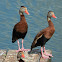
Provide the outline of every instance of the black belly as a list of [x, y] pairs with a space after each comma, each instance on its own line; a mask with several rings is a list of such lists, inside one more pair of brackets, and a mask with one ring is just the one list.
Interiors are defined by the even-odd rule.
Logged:
[[24, 33], [17, 32], [14, 36], [15, 37], [18, 39], [20, 38], [24, 39], [26, 34], [26, 32]]
[[41, 46], [41, 47], [45, 45], [45, 43], [50, 39], [47, 39], [44, 35], [38, 39], [36, 45], [35, 43], [35, 47], [40, 46]]
[[18, 32], [15, 30], [13, 30], [12, 39], [13, 44], [17, 39], [21, 38], [24, 39], [25, 37], [27, 32], [24, 33]]

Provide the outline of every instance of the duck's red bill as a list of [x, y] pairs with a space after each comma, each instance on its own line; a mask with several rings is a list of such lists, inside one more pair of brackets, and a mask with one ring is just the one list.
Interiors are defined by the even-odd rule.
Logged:
[[29, 15], [29, 13], [26, 9], [25, 12], [25, 13]]
[[25, 58], [24, 54], [22, 54], [21, 57]]
[[55, 14], [53, 14], [52, 17], [55, 18], [56, 18]]

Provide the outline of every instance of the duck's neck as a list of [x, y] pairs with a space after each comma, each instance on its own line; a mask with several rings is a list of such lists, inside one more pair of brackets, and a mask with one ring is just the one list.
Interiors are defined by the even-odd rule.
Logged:
[[47, 15], [47, 19], [49, 26], [50, 27], [54, 27], [53, 21], [52, 23], [50, 16], [49, 18]]
[[26, 21], [25, 17], [23, 13], [20, 13], [20, 21]]

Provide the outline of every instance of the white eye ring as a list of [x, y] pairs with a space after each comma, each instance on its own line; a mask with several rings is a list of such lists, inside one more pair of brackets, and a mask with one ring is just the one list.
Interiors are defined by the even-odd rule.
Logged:
[[20, 8], [20, 11], [23, 12], [25, 11], [25, 8]]
[[52, 14], [50, 13], [49, 13], [50, 15]]
[[25, 8], [23, 8], [22, 11], [25, 11]]

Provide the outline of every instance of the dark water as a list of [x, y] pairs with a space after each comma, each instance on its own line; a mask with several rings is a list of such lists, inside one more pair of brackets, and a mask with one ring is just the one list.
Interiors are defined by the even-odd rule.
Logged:
[[[25, 15], [28, 25], [29, 29], [28, 27], [28, 32], [25, 38], [24, 45], [25, 48], [30, 48], [32, 42], [35, 36], [38, 32], [44, 28], [46, 28], [48, 25], [47, 21], [47, 17], [45, 16], [47, 16], [47, 12], [50, 10], [54, 11], [54, 12], [57, 17], [57, 19], [53, 19], [52, 17], [52, 21], [54, 24], [55, 28], [55, 32], [53, 36], [49, 41], [48, 43], [47, 41], [46, 48], [47, 49], [51, 49], [52, 51], [52, 53], [54, 57], [52, 58], [52, 62], [62, 62], [62, 19], [61, 21], [62, 17], [62, 0], [0, 0], [0, 49], [18, 49], [17, 43], [16, 41], [13, 45], [11, 41], [12, 37], [12, 30], [14, 25], [18, 22], [19, 22], [20, 19], [19, 12], [18, 12], [21, 5], [23, 5], [27, 7], [30, 14], [29, 16], [25, 14]], [[39, 46], [38, 48], [40, 48]]]

